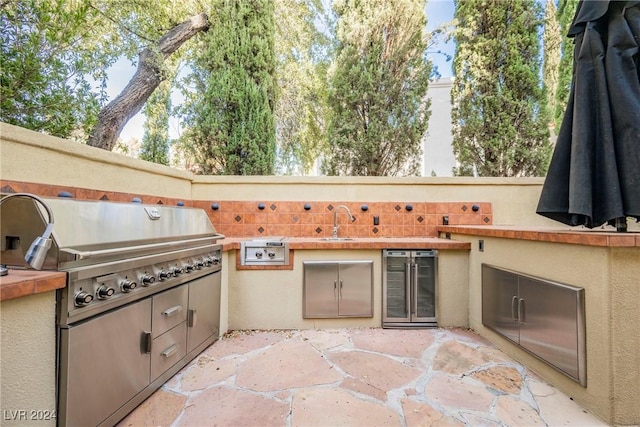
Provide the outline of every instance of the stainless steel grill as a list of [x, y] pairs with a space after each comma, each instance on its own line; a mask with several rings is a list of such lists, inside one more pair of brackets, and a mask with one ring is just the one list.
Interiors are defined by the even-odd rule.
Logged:
[[2, 262], [13, 268], [28, 268], [25, 257], [30, 241], [43, 241], [42, 234], [51, 233], [50, 249], [40, 261], [43, 269], [67, 272], [67, 286], [57, 293], [58, 377], [58, 425], [113, 425], [219, 336], [221, 257], [221, 246], [216, 242], [224, 236], [216, 232], [203, 209], [94, 201], [81, 201], [65, 198], [35, 198], [29, 195], [7, 195], [1, 206]]

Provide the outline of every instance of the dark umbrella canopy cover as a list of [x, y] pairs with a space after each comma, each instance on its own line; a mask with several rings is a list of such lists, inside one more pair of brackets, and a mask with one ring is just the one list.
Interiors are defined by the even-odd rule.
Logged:
[[575, 41], [573, 79], [568, 103], [537, 209], [538, 214], [569, 225], [582, 225], [591, 228], [629, 217], [640, 219], [640, 1], [580, 1], [569, 34]]

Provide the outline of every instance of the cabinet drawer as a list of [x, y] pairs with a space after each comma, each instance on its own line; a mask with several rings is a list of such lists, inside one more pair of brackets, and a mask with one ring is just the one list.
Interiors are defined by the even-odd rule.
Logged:
[[186, 354], [186, 322], [183, 322], [167, 332], [156, 338], [152, 341], [151, 364], [151, 382], [172, 366], [180, 361]]
[[156, 295], [153, 298], [152, 333], [152, 337], [156, 338], [177, 325], [185, 321], [187, 316], [188, 288], [185, 286], [181, 286]]

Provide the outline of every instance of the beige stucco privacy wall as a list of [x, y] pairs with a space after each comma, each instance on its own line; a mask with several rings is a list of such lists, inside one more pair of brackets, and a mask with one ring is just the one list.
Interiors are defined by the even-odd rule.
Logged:
[[386, 201], [427, 202], [468, 201], [491, 202], [493, 210], [493, 224], [506, 225], [514, 224], [531, 226], [557, 225], [536, 214], [535, 209], [543, 182], [543, 178], [456, 178], [408, 177], [404, 178], [370, 177], [213, 176], [196, 176], [191, 173], [113, 153], [6, 124], [0, 122], [0, 178], [7, 180], [168, 197], [187, 200], [259, 200], [268, 201], [289, 200], [312, 201], [358, 201], [369, 202]]
[[151, 195], [187, 199], [191, 199], [191, 182], [193, 175], [190, 173], [155, 164], [70, 141], [31, 131], [18, 127], [0, 123], [0, 178], [5, 180], [66, 186], [89, 189]]
[[[640, 327], [640, 317], [638, 313], [640, 265], [640, 250], [633, 248], [601, 247], [463, 235], [453, 234], [452, 239], [470, 242], [472, 249], [469, 254], [469, 323], [471, 328], [500, 346], [506, 352], [545, 378], [579, 403], [612, 424], [621, 425], [635, 424], [640, 418], [640, 341], [638, 334]], [[566, 284], [585, 288], [587, 383], [586, 388], [575, 382], [482, 325], [482, 286], [481, 267], [483, 263]], [[484, 242], [484, 251], [480, 252], [478, 242], [481, 238]]]

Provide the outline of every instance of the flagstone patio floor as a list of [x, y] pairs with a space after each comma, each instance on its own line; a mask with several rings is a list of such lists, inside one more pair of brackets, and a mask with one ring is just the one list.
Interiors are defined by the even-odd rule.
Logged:
[[202, 353], [124, 419], [118, 426], [451, 426], [602, 426], [607, 425], [565, 395], [475, 333], [464, 329], [435, 329], [401, 330], [373, 328], [266, 331], [232, 331]]

